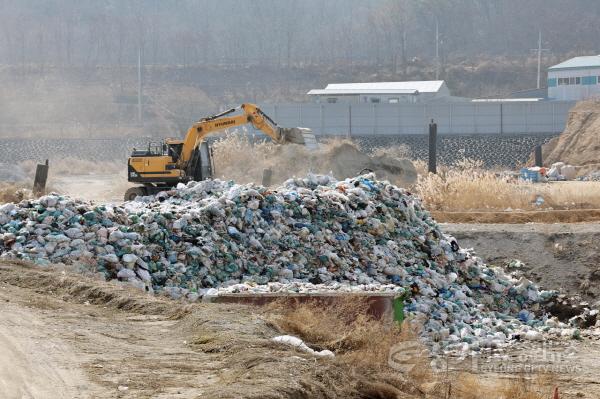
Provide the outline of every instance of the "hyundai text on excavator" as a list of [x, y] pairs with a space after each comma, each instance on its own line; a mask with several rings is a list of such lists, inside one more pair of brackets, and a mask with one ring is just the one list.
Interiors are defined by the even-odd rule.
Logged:
[[143, 185], [128, 189], [124, 198], [127, 202], [138, 196], [152, 195], [169, 189], [181, 182], [196, 181], [207, 179], [212, 177], [213, 170], [210, 150], [207, 143], [204, 139], [210, 134], [217, 133], [225, 129], [247, 124], [251, 124], [271, 138], [277, 144], [301, 144], [309, 146], [316, 145], [315, 138], [310, 129], [300, 128], [284, 128], [280, 127], [254, 104], [245, 103], [240, 106], [200, 120], [190, 127], [183, 139], [167, 139], [161, 143], [149, 143], [148, 148], [142, 151], [134, 149], [128, 160], [128, 181]]

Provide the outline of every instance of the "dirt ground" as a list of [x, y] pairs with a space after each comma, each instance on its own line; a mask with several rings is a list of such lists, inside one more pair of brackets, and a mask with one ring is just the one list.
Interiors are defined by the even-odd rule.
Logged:
[[529, 223], [527, 224], [442, 224], [442, 229], [457, 238], [460, 245], [467, 248], [474, 248], [477, 254], [490, 264], [501, 266], [507, 261], [518, 259], [525, 263], [523, 270], [525, 275], [547, 289], [559, 289], [571, 295], [579, 294], [584, 299], [594, 303], [600, 299], [600, 223], [559, 223], [551, 224]]
[[127, 182], [124, 173], [118, 174], [107, 173], [107, 174], [82, 175], [74, 174], [76, 175], [55, 176], [51, 177], [48, 182], [50, 189], [69, 196], [86, 200], [98, 202], [121, 202], [127, 189], [133, 185]]
[[468, 224], [526, 224], [535, 223], [540, 224], [563, 223], [572, 223], [595, 222], [600, 221], [600, 209], [574, 209], [572, 210], [554, 210], [532, 211], [513, 211], [491, 212], [487, 211], [481, 212], [474, 211], [456, 212], [449, 212], [435, 211], [431, 213], [434, 219], [441, 223]]
[[[374, 377], [353, 374], [351, 369], [332, 359], [319, 359], [270, 342], [268, 338], [279, 334], [266, 319], [264, 308], [227, 304], [187, 304], [149, 295], [120, 285], [95, 280], [58, 269], [42, 269], [19, 263], [0, 263], [0, 345], [3, 355], [0, 359], [0, 391], [2, 398], [315, 398], [378, 398], [397, 397], [369, 395], [356, 382]], [[600, 396], [597, 376], [600, 371], [600, 344], [592, 339], [580, 342], [559, 365], [565, 370], [550, 383], [560, 385], [565, 398]], [[533, 364], [548, 366], [544, 358], [540, 364], [522, 354], [532, 354], [531, 346], [526, 345], [490, 359], [466, 360], [456, 367], [482, 381], [512, 378], [521, 372], [504, 373], [490, 365], [522, 367], [524, 371]], [[431, 398], [419, 389], [406, 397]], [[546, 354], [546, 349], [538, 347], [535, 353]], [[555, 350], [559, 353], [565, 353], [564, 345]]]

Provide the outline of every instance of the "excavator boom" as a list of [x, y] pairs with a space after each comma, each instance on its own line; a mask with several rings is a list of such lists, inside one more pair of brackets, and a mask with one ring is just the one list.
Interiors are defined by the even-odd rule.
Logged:
[[[300, 128], [285, 128], [279, 127], [276, 123], [254, 104], [246, 103], [237, 108], [233, 108], [213, 116], [207, 117], [194, 124], [188, 131], [185, 136], [182, 157], [183, 161], [189, 160], [192, 153], [200, 142], [206, 137], [212, 133], [219, 132], [225, 129], [244, 125], [250, 123], [258, 130], [260, 130], [268, 136], [275, 142], [279, 144], [306, 144], [305, 136], [307, 132]], [[241, 115], [227, 116], [241, 110]]]

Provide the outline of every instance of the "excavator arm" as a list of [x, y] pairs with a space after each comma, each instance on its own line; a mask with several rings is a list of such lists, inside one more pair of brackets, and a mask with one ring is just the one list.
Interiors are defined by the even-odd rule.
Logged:
[[[254, 104], [246, 103], [237, 108], [234, 108], [213, 116], [207, 117], [194, 124], [187, 132], [183, 142], [183, 146], [181, 154], [181, 162], [184, 164], [190, 160], [195, 150], [205, 137], [211, 134], [219, 132], [225, 129], [240, 126], [250, 123], [257, 129], [262, 131], [274, 141], [279, 144], [286, 144], [290, 143], [301, 144], [305, 144], [304, 135], [303, 131], [298, 128], [285, 128], [279, 127], [276, 123]], [[238, 115], [228, 116], [238, 111], [243, 111]]]

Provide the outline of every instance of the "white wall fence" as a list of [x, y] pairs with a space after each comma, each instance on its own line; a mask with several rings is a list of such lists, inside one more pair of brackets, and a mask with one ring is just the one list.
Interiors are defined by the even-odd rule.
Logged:
[[265, 104], [260, 106], [264, 112], [275, 120], [280, 126], [289, 127], [297, 126], [310, 128], [318, 135], [366, 136], [375, 135], [410, 135], [425, 134], [428, 130], [428, 125], [433, 118], [438, 125], [438, 133], [462, 135], [478, 134], [538, 134], [559, 133], [564, 130], [570, 109], [576, 103], [568, 101], [549, 101], [545, 102], [444, 103], [428, 104], [314, 104], [310, 103], [273, 105]]

